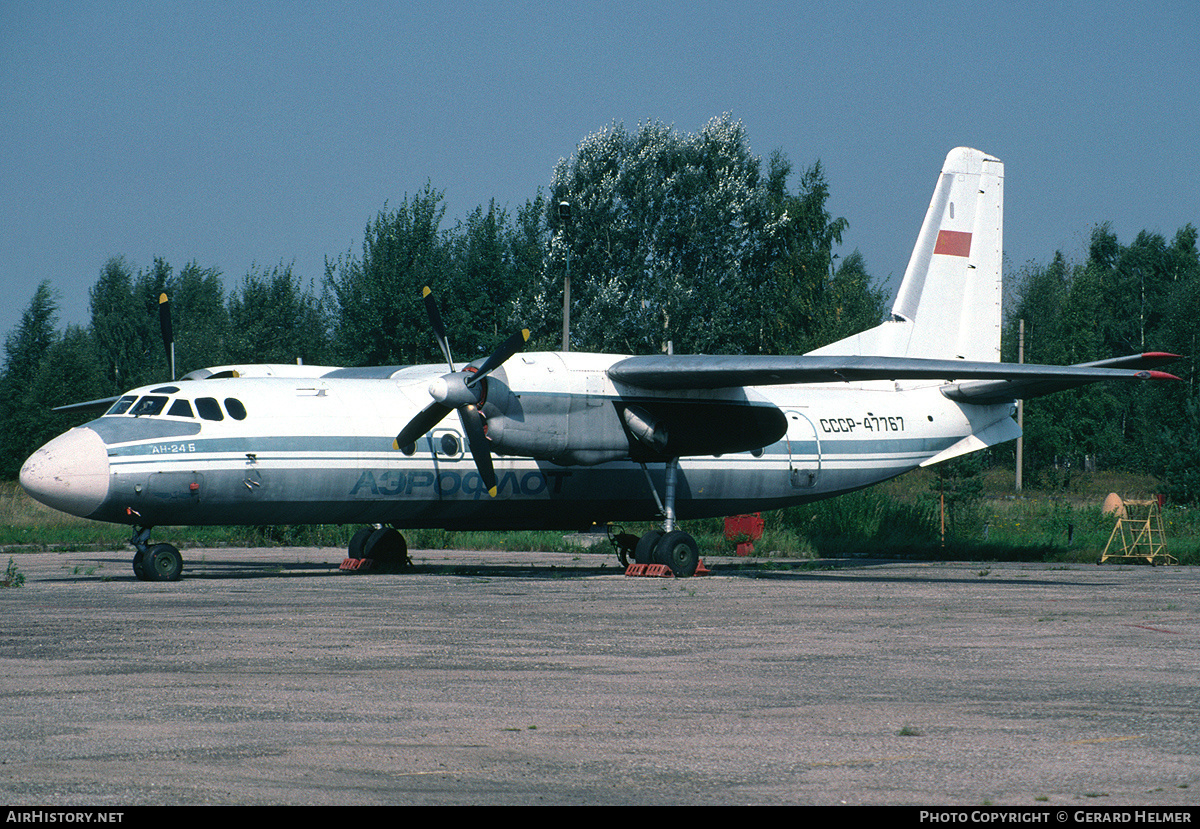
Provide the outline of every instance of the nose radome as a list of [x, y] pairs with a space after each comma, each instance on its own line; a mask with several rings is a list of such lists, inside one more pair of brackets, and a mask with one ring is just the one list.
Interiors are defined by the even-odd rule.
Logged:
[[20, 472], [19, 482], [31, 497], [50, 507], [76, 516], [87, 517], [98, 509], [108, 495], [110, 482], [110, 472], [107, 449], [103, 441], [95, 431], [80, 426], [60, 435], [43, 446], [27, 459]]

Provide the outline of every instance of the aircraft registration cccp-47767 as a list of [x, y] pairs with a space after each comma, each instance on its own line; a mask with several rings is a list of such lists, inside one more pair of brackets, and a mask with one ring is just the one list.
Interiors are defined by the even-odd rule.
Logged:
[[1000, 363], [1003, 164], [981, 151], [959, 147], [948, 154], [888, 321], [801, 356], [621, 355], [523, 352], [528, 332], [516, 333], [486, 360], [456, 367], [430, 289], [424, 297], [433, 330], [448, 365], [350, 368], [291, 365], [239, 365], [197, 370], [180, 381], [142, 387], [104, 404], [105, 414], [48, 442], [25, 462], [19, 482], [38, 501], [73, 515], [133, 526], [134, 572], [146, 581], [179, 579], [183, 561], [175, 546], [149, 543], [151, 528], [162, 525], [362, 523], [350, 546], [349, 556], [403, 563], [408, 555], [400, 529], [413, 528], [581, 530], [602, 523], [662, 520], [662, 528], [622, 542], [620, 557], [667, 565], [677, 575], [692, 575], [700, 558], [695, 540], [677, 525], [678, 520], [770, 509], [827, 498], [1018, 437], [1014, 402], [1098, 381], [1173, 377], [1153, 369], [1174, 355], [1147, 353], [1070, 366]]

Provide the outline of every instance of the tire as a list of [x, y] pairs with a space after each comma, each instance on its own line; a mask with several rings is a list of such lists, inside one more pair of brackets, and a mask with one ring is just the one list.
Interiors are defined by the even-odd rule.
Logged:
[[143, 568], [148, 581], [177, 581], [181, 578], [182, 566], [182, 558], [180, 552], [170, 544], [158, 544], [149, 550], [143, 561]]
[[138, 550], [133, 559], [133, 568], [135, 575], [138, 580], [147, 580], [147, 575], [144, 566], [144, 562], [146, 551]]
[[408, 562], [407, 553], [407, 544], [402, 534], [393, 528], [382, 528], [372, 532], [363, 546], [363, 558], [373, 559], [382, 566], [390, 568], [398, 568], [406, 566]]
[[348, 558], [359, 559], [364, 558], [364, 550], [367, 541], [376, 529], [372, 527], [364, 527], [355, 533], [352, 537], [348, 545]]
[[641, 537], [637, 543], [634, 552], [634, 562], [640, 564], [649, 564], [656, 563], [655, 551], [658, 544], [663, 535], [662, 531], [652, 530]]
[[684, 531], [674, 531], [664, 535], [660, 540], [655, 549], [657, 563], [663, 564], [670, 568], [676, 577], [689, 577], [694, 575], [699, 563], [699, 555], [698, 546], [694, 538]]

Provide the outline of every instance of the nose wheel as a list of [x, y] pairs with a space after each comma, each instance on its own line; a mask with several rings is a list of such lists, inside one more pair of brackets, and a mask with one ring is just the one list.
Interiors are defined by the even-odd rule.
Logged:
[[136, 578], [145, 581], [179, 581], [183, 566], [182, 557], [178, 549], [172, 545], [164, 543], [149, 545], [149, 538], [152, 527], [135, 527], [130, 543], [135, 549], [133, 568]]

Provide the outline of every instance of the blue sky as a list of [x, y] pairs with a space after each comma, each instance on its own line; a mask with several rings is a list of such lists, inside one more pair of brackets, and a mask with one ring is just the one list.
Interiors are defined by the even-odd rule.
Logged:
[[1200, 224], [1200, 43], [1195, 0], [1131, 5], [1105, 2], [993, 3], [622, 2], [264, 3], [0, 0], [0, 276], [9, 299], [0, 311], [0, 335], [12, 330], [41, 280], [50, 280], [61, 302], [61, 323], [86, 323], [88, 294], [107, 258], [121, 254], [137, 269], [162, 256], [177, 269], [190, 261], [221, 270], [232, 287], [252, 268], [292, 263], [296, 275], [320, 283], [326, 259], [360, 249], [364, 226], [379, 210], [430, 183], [446, 194], [446, 228], [492, 198], [512, 211], [549, 184], [554, 164], [590, 133], [608, 124], [659, 120], [689, 132], [725, 111], [744, 123], [754, 153], [785, 152], [798, 171], [819, 159], [826, 168], [833, 212], [851, 222], [840, 253], [860, 249], [873, 276], [894, 285], [905, 266], [944, 155], [955, 145], [974, 145], [1006, 163], [1005, 248], [1011, 265], [1048, 260], [1056, 250], [1081, 260], [1093, 225], [1108, 221], [1125, 244], [1142, 228], [1171, 236], [1186, 223]]

